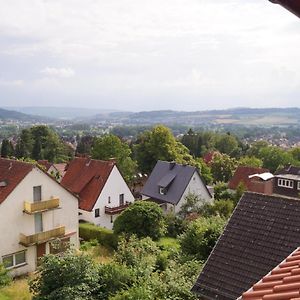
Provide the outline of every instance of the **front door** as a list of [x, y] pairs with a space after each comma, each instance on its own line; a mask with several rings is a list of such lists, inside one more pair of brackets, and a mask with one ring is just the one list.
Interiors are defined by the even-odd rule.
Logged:
[[37, 263], [39, 266], [40, 260], [46, 253], [46, 243], [41, 243], [43, 244], [39, 244], [36, 246], [37, 258]]

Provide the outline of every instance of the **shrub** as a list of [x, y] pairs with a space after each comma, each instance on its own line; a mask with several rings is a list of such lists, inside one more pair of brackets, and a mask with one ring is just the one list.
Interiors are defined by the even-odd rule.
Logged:
[[224, 218], [227, 219], [231, 216], [232, 213], [234, 208], [234, 204], [232, 200], [217, 200], [212, 204], [208, 204], [204, 206], [202, 210], [202, 214], [204, 217], [219, 216]]
[[38, 269], [38, 274], [34, 279], [30, 281], [30, 292], [34, 294], [33, 300], [69, 300], [73, 299], [84, 300], [82, 299], [88, 300], [99, 299], [96, 297], [96, 293], [98, 286], [98, 278], [99, 280], [98, 270], [91, 258], [85, 255], [75, 255], [73, 251], [68, 251], [61, 255], [54, 255], [50, 254], [43, 257], [41, 265]]
[[224, 219], [218, 216], [215, 216], [207, 218], [202, 217], [194, 221], [189, 224], [187, 230], [179, 237], [179, 241], [181, 246], [182, 251], [186, 254], [191, 255], [200, 260], [206, 260], [223, 230], [225, 223]]
[[11, 282], [11, 278], [8, 274], [8, 272], [6, 268], [1, 264], [0, 265], [0, 288], [5, 286], [9, 284]]
[[87, 241], [91, 241], [96, 239], [99, 243], [100, 244], [104, 246], [114, 248], [114, 250], [117, 246], [117, 237], [118, 236], [114, 235], [113, 231], [108, 229], [97, 226], [90, 223], [80, 223], [79, 226], [79, 235], [83, 240]]
[[165, 234], [166, 230], [165, 222], [162, 210], [159, 205], [153, 202], [145, 201], [138, 201], [131, 205], [118, 216], [115, 221], [113, 229], [116, 234], [120, 234], [122, 233], [130, 235], [134, 234], [140, 238], [146, 237], [150, 237], [155, 240], [159, 239], [159, 238]]
[[173, 213], [167, 213], [169, 214], [165, 215], [165, 220], [167, 232], [167, 236], [175, 238], [179, 235], [183, 233], [186, 227], [186, 224], [183, 219], [177, 216]]

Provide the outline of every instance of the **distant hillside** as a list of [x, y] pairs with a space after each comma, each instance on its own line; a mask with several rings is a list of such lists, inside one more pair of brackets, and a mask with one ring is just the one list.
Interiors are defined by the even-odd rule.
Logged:
[[86, 118], [91, 117], [97, 114], [102, 114], [106, 115], [110, 113], [114, 112], [114, 110], [105, 110], [89, 108], [66, 107], [37, 107], [33, 106], [35, 107], [11, 107], [7, 108], [12, 110], [27, 114], [52, 118], [59, 119], [67, 119], [82, 118]]
[[47, 122], [51, 120], [48, 118], [32, 115], [30, 115], [23, 113], [17, 111], [0, 108], [0, 121], [3, 120], [12, 120], [24, 122]]
[[262, 126], [283, 125], [300, 125], [300, 108], [267, 108], [263, 109], [255, 108], [236, 108], [234, 109], [201, 111], [191, 112], [166, 110], [160, 111], [149, 111], [134, 113], [125, 112], [121, 113], [112, 113], [108, 115], [98, 115], [93, 118], [93, 121], [108, 121], [133, 125], [148, 125], [160, 123], [168, 125], [172, 125], [177, 124], [194, 126], [206, 124], [225, 125], [231, 124], [244, 125], [257, 125]]

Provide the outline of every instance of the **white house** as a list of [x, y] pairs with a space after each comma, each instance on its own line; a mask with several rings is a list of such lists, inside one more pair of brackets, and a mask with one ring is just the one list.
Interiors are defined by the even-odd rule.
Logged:
[[191, 166], [178, 164], [173, 162], [158, 161], [148, 179], [142, 191], [143, 199], [150, 199], [160, 204], [165, 211], [173, 211], [174, 213], [178, 213], [182, 205], [185, 201], [186, 196], [190, 193], [199, 196], [200, 201], [204, 203], [211, 202], [212, 198], [211, 194], [201, 177], [197, 169], [197, 168]]
[[69, 163], [69, 164], [66, 168], [66, 172], [62, 180], [61, 184], [79, 196], [79, 220], [83, 220], [112, 230], [114, 220], [123, 210], [127, 208], [130, 203], [134, 202], [134, 198], [130, 190], [113, 160], [108, 161], [94, 160], [89, 158], [77, 157]]
[[[31, 272], [36, 269], [39, 258], [48, 253], [56, 253], [63, 249], [67, 242], [76, 248], [79, 246], [78, 229], [78, 199], [70, 192], [65, 189], [48, 174], [33, 164], [12, 160], [0, 158], [0, 261], [9, 269], [12, 276], [17, 276]], [[58, 240], [59, 248], [56, 245]]]

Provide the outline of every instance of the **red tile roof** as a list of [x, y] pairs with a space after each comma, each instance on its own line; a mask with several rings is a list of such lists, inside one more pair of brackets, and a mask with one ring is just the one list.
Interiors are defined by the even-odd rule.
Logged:
[[257, 283], [250, 289], [242, 295], [242, 299], [247, 300], [276, 300], [283, 299], [281, 300], [290, 299], [300, 299], [300, 248], [295, 251], [282, 262], [267, 275], [265, 276]]
[[217, 151], [212, 151], [207, 153], [203, 156], [203, 158], [204, 162], [209, 165], [212, 161], [215, 155], [220, 153]]
[[8, 159], [0, 158], [0, 205], [17, 186], [32, 169], [33, 169], [34, 165], [27, 163]]
[[265, 173], [270, 171], [268, 169], [251, 167], [241, 166], [239, 166], [235, 172], [234, 176], [232, 178], [229, 182], [228, 187], [231, 189], [236, 189], [241, 182], [245, 183], [246, 189], [249, 189], [251, 181], [249, 178], [250, 175], [256, 174], [260, 174]]
[[115, 165], [115, 161], [105, 161], [95, 160], [88, 158], [81, 157], [77, 157], [72, 160], [66, 168], [66, 172], [61, 182], [62, 185], [74, 193], [78, 195], [80, 199], [79, 204], [79, 208], [84, 210], [91, 211], [93, 208], [108, 178], [112, 170]]

